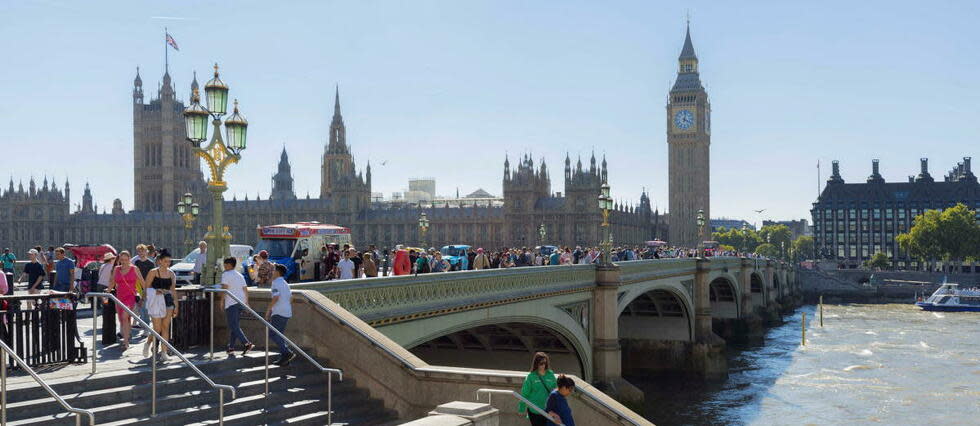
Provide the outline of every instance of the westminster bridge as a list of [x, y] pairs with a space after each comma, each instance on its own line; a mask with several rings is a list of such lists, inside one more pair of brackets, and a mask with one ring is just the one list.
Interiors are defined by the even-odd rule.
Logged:
[[607, 267], [592, 265], [546, 266], [319, 282], [293, 285], [296, 290], [312, 290], [323, 295], [427, 363], [446, 366], [527, 371], [533, 351], [548, 351], [556, 371], [570, 372], [606, 389], [633, 388], [621, 378], [622, 372], [681, 371], [708, 378], [722, 377], [728, 373], [724, 354], [725, 340], [761, 334], [764, 319], [773, 317], [784, 306], [791, 305], [800, 293], [795, 271], [790, 265], [772, 260], [732, 257], [632, 260]]

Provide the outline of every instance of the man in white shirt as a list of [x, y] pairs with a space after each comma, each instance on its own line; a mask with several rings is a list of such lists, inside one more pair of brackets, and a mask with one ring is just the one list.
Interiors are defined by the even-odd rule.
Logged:
[[224, 271], [221, 278], [221, 286], [231, 294], [241, 300], [242, 304], [227, 294], [223, 296], [229, 335], [227, 352], [230, 356], [234, 351], [235, 342], [240, 340], [243, 345], [243, 356], [254, 347], [244, 334], [239, 324], [240, 314], [243, 309], [242, 302], [247, 305], [248, 298], [246, 282], [242, 274], [235, 270], [237, 263], [236, 257], [226, 257], [223, 262]]
[[[271, 292], [272, 298], [266, 311], [265, 318], [275, 329], [284, 334], [287, 323], [292, 316], [291, 299], [291, 291], [288, 284], [284, 278], [287, 273], [286, 265], [274, 264], [273, 280], [271, 284]], [[279, 346], [280, 356], [275, 362], [278, 365], [285, 366], [297, 356], [291, 351], [282, 337], [270, 330], [269, 331], [269, 337]]]
[[350, 255], [347, 251], [343, 251], [343, 259], [338, 263], [337, 267], [339, 271], [339, 279], [353, 279], [355, 266], [354, 262], [349, 259]]
[[194, 276], [193, 281], [194, 284], [201, 284], [201, 275], [203, 271], [203, 266], [207, 259], [207, 243], [204, 241], [199, 241], [199, 254], [195, 261], [193, 269]]

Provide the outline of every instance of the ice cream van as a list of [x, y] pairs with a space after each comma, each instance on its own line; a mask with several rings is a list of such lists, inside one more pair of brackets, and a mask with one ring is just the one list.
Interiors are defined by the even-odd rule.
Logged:
[[314, 279], [316, 265], [320, 260], [321, 247], [331, 244], [338, 244], [341, 248], [345, 244], [351, 244], [351, 232], [349, 228], [330, 224], [324, 224], [317, 222], [297, 222], [299, 223], [262, 226], [257, 227], [259, 241], [254, 253], [259, 253], [263, 250], [268, 252], [270, 261], [285, 265], [287, 269], [287, 281], [292, 282], [305, 281]]

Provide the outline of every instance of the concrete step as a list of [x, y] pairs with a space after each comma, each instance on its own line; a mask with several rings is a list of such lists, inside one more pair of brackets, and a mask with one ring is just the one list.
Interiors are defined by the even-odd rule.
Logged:
[[[151, 418], [151, 366], [142, 357], [133, 356], [132, 350], [122, 357], [100, 365], [100, 371], [90, 376], [90, 365], [71, 365], [53, 369], [42, 374], [46, 381], [74, 407], [93, 410], [98, 425], [148, 424], [161, 425], [216, 424], [218, 416], [218, 392], [212, 389], [187, 366], [174, 357], [167, 363], [158, 366], [157, 401], [157, 416]], [[204, 354], [188, 355], [192, 362], [216, 383], [236, 387], [237, 398], [233, 400], [226, 394], [224, 413], [227, 424], [254, 425], [258, 424], [319, 425], [327, 424], [326, 375], [316, 370], [305, 360], [298, 358], [285, 368], [269, 364], [270, 394], [264, 395], [265, 384], [264, 353], [255, 351], [246, 356], [218, 354], [213, 362]], [[74, 416], [67, 413], [37, 385], [21, 376], [10, 383], [8, 395], [8, 425], [74, 425]], [[397, 419], [396, 413], [385, 409], [381, 401], [370, 398], [367, 391], [356, 387], [356, 382], [350, 378], [340, 383], [334, 376], [333, 389], [334, 424], [387, 424]]]
[[[89, 409], [126, 402], [138, 403], [143, 402], [149, 406], [152, 395], [152, 387], [149, 383], [102, 389], [82, 390], [72, 394], [60, 394], [73, 406], [77, 408]], [[164, 409], [164, 401], [171, 396], [212, 394], [217, 400], [217, 393], [198, 376], [159, 380], [157, 385], [158, 405], [158, 412]], [[326, 376], [316, 373], [312, 369], [289, 371], [277, 366], [270, 366], [270, 391], [287, 386], [292, 387], [307, 387], [326, 386]], [[258, 385], [260, 393], [264, 388], [264, 366], [235, 370], [231, 370], [210, 377], [218, 383], [225, 383], [236, 386], [236, 393], [242, 393], [253, 389], [241, 389], [245, 385]], [[60, 411], [60, 405], [51, 398], [46, 396], [41, 398], [8, 403], [9, 414], [8, 419], [13, 420], [35, 416], [40, 413], [51, 413]], [[334, 382], [335, 393], [355, 389], [352, 382]], [[230, 394], [225, 397], [230, 400]]]
[[[76, 374], [63, 374], [53, 378], [43, 372], [41, 376], [56, 392], [67, 400], [82, 390], [92, 390], [116, 388], [151, 383], [152, 375], [152, 367], [148, 359], [141, 359], [128, 369], [98, 370], [95, 375], [91, 375], [90, 365], [74, 365], [66, 367]], [[264, 356], [257, 354], [250, 354], [245, 357], [217, 358], [213, 361], [197, 357], [190, 359], [201, 371], [217, 383], [227, 384], [216, 378], [228, 372], [256, 366], [264, 365]], [[187, 365], [174, 356], [168, 362], [158, 364], [157, 378], [158, 382], [181, 378], [193, 380], [200, 378]], [[8, 403], [48, 397], [47, 393], [32, 381], [25, 381], [17, 384], [11, 384], [8, 388]], [[296, 360], [288, 367], [297, 370], [305, 368], [312, 370], [311, 364]], [[25, 376], [22, 372], [15, 371], [11, 376]], [[270, 371], [280, 367], [270, 364]], [[80, 382], [85, 385], [80, 388]]]
[[[216, 392], [192, 392], [157, 397], [157, 417], [150, 417], [151, 405], [149, 399], [92, 407], [88, 407], [95, 413], [97, 424], [128, 424], [141, 423], [159, 425], [181, 425], [210, 420], [218, 421], [218, 397]], [[325, 387], [308, 377], [296, 379], [307, 382], [293, 385], [292, 380], [270, 382], [270, 395], [264, 395], [264, 380], [243, 383], [235, 389], [239, 398], [225, 402], [224, 413], [227, 419], [233, 416], [247, 419], [245, 413], [270, 411], [302, 401], [309, 403], [296, 406], [314, 411], [326, 408]], [[334, 393], [335, 414], [342, 407], [345, 412], [349, 410], [358, 415], [366, 407], [376, 405], [377, 410], [384, 410], [380, 401], [369, 401], [367, 391], [350, 386], [335, 388]], [[7, 421], [9, 425], [48, 424], [72, 424], [74, 420], [61, 411], [59, 406], [58, 414]], [[292, 409], [282, 412], [282, 416], [306, 414]], [[255, 424], [254, 417], [244, 424]], [[264, 414], [258, 418], [268, 417]]]

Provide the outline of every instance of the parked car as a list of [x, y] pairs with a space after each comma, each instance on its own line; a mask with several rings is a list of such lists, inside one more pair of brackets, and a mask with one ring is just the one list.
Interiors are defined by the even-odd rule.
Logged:
[[[195, 262], [200, 255], [200, 249], [196, 248], [186, 256], [171, 266], [171, 270], [175, 272], [178, 286], [191, 284], [193, 280], [193, 270]], [[234, 244], [230, 246], [231, 255], [238, 260], [236, 270], [245, 275], [248, 281], [247, 267], [251, 264], [251, 256], [253, 252], [252, 246], [246, 245], [238, 245]]]
[[468, 251], [471, 247], [470, 245], [448, 245], [443, 247], [439, 250], [442, 253], [443, 259], [449, 261], [451, 270], [469, 270], [469, 264], [467, 255]]

